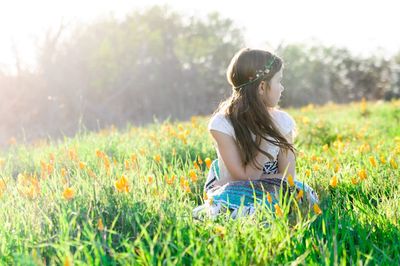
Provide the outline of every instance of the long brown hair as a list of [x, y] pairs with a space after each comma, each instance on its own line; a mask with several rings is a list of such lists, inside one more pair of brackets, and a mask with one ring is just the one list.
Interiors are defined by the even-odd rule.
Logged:
[[[214, 114], [221, 110], [230, 120], [234, 129], [236, 137], [236, 142], [238, 146], [243, 167], [252, 162], [257, 169], [263, 169], [255, 159], [258, 152], [261, 152], [271, 160], [273, 159], [272, 155], [260, 148], [261, 138], [270, 143], [279, 147], [286, 153], [289, 149], [295, 154], [295, 149], [292, 144], [287, 141], [275, 124], [265, 105], [259, 97], [258, 88], [261, 81], [266, 81], [268, 85], [271, 78], [283, 67], [283, 62], [281, 58], [267, 51], [261, 50], [253, 50], [245, 47], [234, 55], [227, 70], [227, 79], [233, 89], [232, 95], [220, 104]], [[269, 69], [271, 70], [261, 78], [252, 83], [248, 83], [251, 79], [255, 77], [257, 71], [264, 69], [267, 62], [273, 62]], [[256, 136], [255, 140], [252, 139], [251, 132]], [[247, 84], [244, 86], [239, 86], [242, 84]]]

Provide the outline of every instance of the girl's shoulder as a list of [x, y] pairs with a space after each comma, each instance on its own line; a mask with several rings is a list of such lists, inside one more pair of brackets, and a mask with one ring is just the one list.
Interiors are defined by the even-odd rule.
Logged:
[[208, 130], [216, 130], [224, 133], [234, 137], [235, 136], [233, 127], [228, 117], [222, 112], [216, 112], [218, 113], [214, 113], [210, 118], [208, 124]]
[[288, 134], [292, 131], [295, 130], [296, 123], [295, 122], [291, 115], [284, 111], [275, 108], [270, 111], [271, 115], [279, 128], [283, 134], [283, 135], [287, 135]]

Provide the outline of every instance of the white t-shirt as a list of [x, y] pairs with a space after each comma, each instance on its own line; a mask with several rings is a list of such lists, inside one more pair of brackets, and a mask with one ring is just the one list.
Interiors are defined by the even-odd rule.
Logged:
[[[295, 123], [292, 117], [287, 113], [283, 111], [274, 108], [269, 111], [276, 125], [283, 135], [286, 136], [290, 133], [294, 134], [295, 127]], [[212, 116], [208, 124], [208, 130], [214, 130], [219, 131], [233, 137], [236, 140], [234, 129], [229, 119], [222, 113], [217, 113]], [[223, 161], [219, 152], [218, 148], [216, 148], [217, 153], [218, 157], [218, 164], [220, 171], [220, 180], [226, 180], [230, 176], [228, 171]], [[269, 143], [268, 145], [267, 152], [272, 155], [274, 159], [273, 161], [277, 160], [277, 158], [280, 148], [277, 146]], [[254, 141], [255, 139], [255, 135], [251, 133]], [[268, 159], [264, 164], [271, 160]]]

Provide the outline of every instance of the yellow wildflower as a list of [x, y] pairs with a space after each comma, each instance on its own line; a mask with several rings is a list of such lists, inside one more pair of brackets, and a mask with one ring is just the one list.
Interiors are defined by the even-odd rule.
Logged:
[[74, 198], [75, 193], [73, 189], [74, 188], [68, 187], [63, 191], [63, 196], [66, 200], [70, 200]]
[[104, 152], [100, 151], [101, 150], [96, 150], [96, 156], [99, 158], [103, 158], [105, 156]]
[[267, 200], [271, 205], [272, 201], [272, 198], [269, 192], [267, 192]]
[[311, 170], [307, 169], [305, 171], [305, 175], [308, 177], [310, 177], [311, 173]]
[[290, 187], [293, 187], [295, 185], [293, 177], [290, 173], [287, 178], [288, 182]]
[[338, 179], [336, 175], [332, 177], [330, 181], [330, 186], [334, 188], [336, 187], [338, 183]]
[[283, 216], [283, 212], [279, 205], [277, 204], [274, 205], [276, 215], [279, 217], [282, 217]]
[[205, 160], [206, 165], [209, 170], [211, 166], [211, 162], [212, 163], [210, 158], [207, 157]]
[[350, 180], [353, 182], [351, 183], [355, 185], [359, 182], [358, 181], [356, 177], [354, 177]]
[[129, 190], [128, 182], [125, 176], [123, 174], [120, 179], [115, 182], [115, 187], [117, 188], [118, 192], [128, 192]]
[[63, 266], [72, 266], [73, 264], [70, 260], [68, 256], [66, 256], [64, 260]]
[[189, 173], [189, 177], [191, 178], [192, 182], [196, 182], [197, 180], [197, 175], [195, 171], [194, 170], [190, 170]]
[[168, 178], [167, 174], [166, 176], [165, 174], [166, 183], [170, 185], [173, 184], [174, 181], [176, 177], [175, 175], [172, 175], [171, 178]]
[[313, 206], [313, 211], [314, 209], [315, 214], [319, 215], [322, 214], [322, 211], [316, 202]]
[[324, 152], [328, 151], [329, 147], [328, 144], [324, 144], [326, 145], [323, 145], [323, 150]]
[[376, 167], [377, 165], [375, 158], [372, 156], [370, 156], [369, 159], [370, 162], [373, 167]]
[[204, 201], [208, 200], [208, 196], [206, 192], [204, 190], [203, 195], [203, 199]]
[[79, 161], [79, 167], [82, 171], [86, 166], [86, 163], [85, 163], [81, 161], [80, 163]]
[[154, 160], [159, 163], [161, 160], [161, 155], [158, 154], [154, 156]]
[[361, 181], [366, 179], [367, 177], [367, 173], [365, 169], [363, 169], [359, 171], [358, 174], [359, 177]]
[[225, 234], [226, 236], [226, 231], [225, 227], [224, 227], [220, 225], [216, 225], [215, 228], [215, 230], [216, 234], [222, 238], [224, 238]]
[[97, 223], [97, 227], [99, 231], [103, 231], [104, 230], [104, 226], [103, 222], [101, 218], [99, 218]]
[[298, 200], [302, 199], [302, 198], [304, 194], [303, 190], [299, 190], [299, 191], [296, 196], [296, 200]]
[[393, 169], [397, 169], [398, 167], [397, 162], [393, 159], [395, 158], [391, 158], [390, 161], [390, 163]]

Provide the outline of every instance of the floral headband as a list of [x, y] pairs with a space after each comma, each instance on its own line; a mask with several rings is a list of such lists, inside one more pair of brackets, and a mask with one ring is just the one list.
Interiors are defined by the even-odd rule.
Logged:
[[273, 63], [275, 62], [275, 58], [277, 58], [273, 55], [272, 54], [272, 59], [265, 65], [264, 70], [257, 70], [255, 76], [256, 77], [249, 77], [249, 81], [245, 83], [235, 87], [232, 88], [237, 89], [253, 83], [262, 78], [271, 71]]

